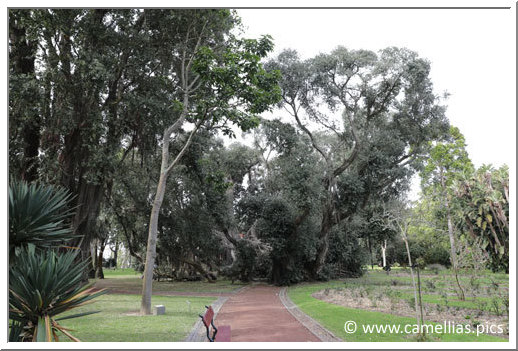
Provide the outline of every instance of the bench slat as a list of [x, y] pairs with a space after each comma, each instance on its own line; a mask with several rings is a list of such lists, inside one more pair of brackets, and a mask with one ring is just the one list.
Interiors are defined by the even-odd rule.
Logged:
[[[231, 341], [231, 327], [227, 325], [225, 326], [215, 327], [213, 319], [215, 314], [212, 306], [206, 306], [207, 310], [203, 316], [199, 315], [201, 318], [203, 323], [206, 328], [207, 338], [211, 341], [223, 342], [227, 342]], [[212, 331], [213, 336], [210, 336], [210, 331], [212, 325]], [[214, 333], [216, 334], [214, 337]]]
[[202, 319], [203, 322], [206, 328], [208, 328], [209, 327], [214, 316], [214, 312], [211, 305], [207, 308], [207, 310]]
[[217, 342], [230, 342], [231, 340], [231, 327], [228, 325], [218, 326], [218, 331], [216, 335], [215, 340]]

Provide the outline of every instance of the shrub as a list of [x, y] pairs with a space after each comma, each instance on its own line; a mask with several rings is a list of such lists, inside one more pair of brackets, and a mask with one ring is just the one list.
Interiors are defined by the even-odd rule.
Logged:
[[435, 281], [433, 280], [427, 280], [426, 279], [425, 284], [426, 289], [430, 291], [434, 291], [436, 288]]
[[[53, 250], [75, 237], [67, 221], [73, 213], [69, 205], [72, 196], [64, 189], [47, 185], [13, 181], [9, 188], [9, 312], [10, 326], [9, 341], [59, 341], [56, 331], [60, 331], [74, 341], [79, 341], [59, 324], [55, 316], [89, 302], [95, 297], [104, 293], [103, 289], [96, 292], [87, 286], [82, 285], [83, 273], [89, 263], [76, 264], [78, 252], [71, 251], [59, 253]], [[61, 319], [79, 317], [86, 314], [78, 314]]]
[[509, 296], [504, 296], [500, 298], [502, 299], [502, 304], [503, 305], [506, 311], [507, 316], [509, 316]]
[[413, 297], [409, 298], [407, 300], [408, 305], [409, 305], [415, 312], [416, 308], [415, 298]]
[[[60, 331], [74, 341], [79, 341], [58, 323], [57, 315], [83, 305], [105, 292], [104, 290], [96, 291], [88, 286], [81, 286], [82, 273], [87, 263], [79, 264], [74, 263], [78, 252], [57, 253], [51, 250], [43, 251], [36, 251], [35, 245], [29, 244], [27, 248], [19, 249], [16, 256], [16, 264], [11, 266], [9, 272], [9, 317], [12, 321], [11, 341], [58, 341], [56, 330]], [[80, 317], [91, 312], [65, 317], [70, 318]]]
[[497, 316], [501, 316], [503, 314], [503, 310], [501, 309], [500, 302], [500, 298], [496, 297], [494, 297], [491, 299], [490, 306], [490, 310], [496, 314]]
[[441, 264], [435, 263], [431, 264], [429, 264], [427, 265], [427, 269], [428, 269], [432, 272], [437, 275], [440, 272], [446, 269], [446, 267]]
[[425, 251], [423, 257], [426, 264], [429, 265], [436, 264], [448, 267], [451, 264], [450, 259], [450, 254], [448, 250], [441, 246], [437, 245], [438, 246], [432, 246]]
[[33, 183], [29, 184], [22, 181], [12, 181], [9, 187], [9, 256], [11, 262], [14, 257], [15, 249], [31, 243], [40, 248], [49, 248], [58, 246], [74, 237], [72, 234], [72, 230], [66, 222], [67, 218], [72, 215], [72, 209], [69, 208], [69, 204], [72, 197], [68, 191], [63, 188], [40, 184]]
[[478, 291], [480, 287], [480, 283], [475, 276], [471, 276], [470, 279], [470, 285], [473, 291], [476, 292]]

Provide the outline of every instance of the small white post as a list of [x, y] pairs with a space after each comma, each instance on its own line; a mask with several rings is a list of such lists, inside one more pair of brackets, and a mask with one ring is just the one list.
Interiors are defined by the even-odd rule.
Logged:
[[155, 308], [155, 315], [165, 315], [165, 306], [163, 305], [156, 305]]

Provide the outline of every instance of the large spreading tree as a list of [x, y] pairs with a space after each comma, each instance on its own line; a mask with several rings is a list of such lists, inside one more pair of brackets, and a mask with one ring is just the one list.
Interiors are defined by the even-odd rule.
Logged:
[[440, 99], [434, 92], [430, 76], [430, 64], [408, 49], [388, 48], [376, 53], [365, 50], [350, 50], [344, 47], [339, 47], [328, 54], [322, 54], [307, 60], [301, 60], [296, 51], [286, 50], [268, 65], [272, 68], [279, 69], [283, 77], [281, 85], [283, 98], [282, 107], [288, 112], [297, 128], [305, 134], [322, 165], [320, 171], [321, 185], [324, 195], [320, 201], [320, 227], [316, 254], [310, 268], [312, 277], [316, 279], [324, 266], [329, 248], [329, 236], [333, 228], [367, 206], [369, 199], [390, 190], [397, 191], [404, 190], [410, 176], [419, 163], [419, 159], [429, 141], [442, 137], [447, 130], [448, 125]]

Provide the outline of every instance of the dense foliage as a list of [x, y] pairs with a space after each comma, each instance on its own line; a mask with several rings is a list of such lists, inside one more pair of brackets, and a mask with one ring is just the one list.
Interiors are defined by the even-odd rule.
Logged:
[[478, 246], [489, 254], [490, 260], [490, 268], [494, 271], [503, 270], [509, 273], [509, 172], [507, 166], [496, 169], [490, 166], [482, 166], [456, 184], [455, 191], [458, 210], [459, 224], [465, 233], [472, 246]]
[[[114, 251], [114, 264], [121, 264], [122, 256], [130, 257], [133, 267], [143, 271], [148, 258], [154, 258], [155, 278], [216, 280], [221, 274], [240, 280], [264, 279], [276, 284], [361, 275], [365, 265], [407, 263], [406, 248], [397, 226], [390, 225], [388, 218], [396, 204], [407, 203], [409, 222], [407, 235], [411, 256], [428, 264], [451, 265], [464, 246], [481, 247], [491, 258], [490, 267], [508, 270], [508, 174], [505, 167], [496, 171], [488, 166], [475, 170], [466, 152], [464, 138], [457, 128], [449, 126], [442, 98], [436, 94], [430, 77], [431, 63], [409, 49], [390, 47], [377, 52], [340, 47], [304, 60], [293, 50], [283, 50], [277, 57], [266, 59], [273, 49], [274, 37], [240, 38], [240, 20], [234, 11], [219, 9], [40, 9], [36, 10], [9, 10], [9, 155], [11, 178], [62, 186], [67, 192], [42, 195], [27, 208], [27, 200], [10, 201], [10, 259], [21, 241], [30, 240], [37, 244], [80, 246], [86, 272], [95, 272], [101, 278], [105, 247]], [[415, 174], [421, 175], [423, 193], [419, 202], [411, 205], [404, 197]], [[43, 191], [34, 184], [11, 188], [20, 200]], [[51, 219], [46, 212], [59, 207], [70, 198], [69, 210], [58, 210]], [[227, 142], [244, 130], [243, 144]]]

